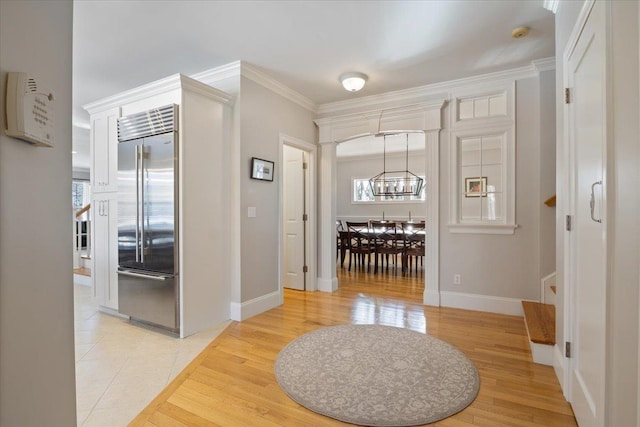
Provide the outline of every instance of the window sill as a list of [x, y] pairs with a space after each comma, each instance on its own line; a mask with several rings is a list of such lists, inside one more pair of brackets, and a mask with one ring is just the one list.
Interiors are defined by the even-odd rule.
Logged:
[[475, 224], [448, 224], [449, 231], [452, 233], [465, 234], [491, 234], [512, 235], [515, 233], [515, 229], [519, 226], [516, 224], [484, 224], [479, 223]]

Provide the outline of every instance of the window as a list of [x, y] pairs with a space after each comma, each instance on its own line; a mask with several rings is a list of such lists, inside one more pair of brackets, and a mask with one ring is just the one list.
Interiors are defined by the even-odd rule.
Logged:
[[[411, 195], [409, 196], [374, 196], [369, 182], [369, 178], [364, 179], [358, 178], [353, 178], [353, 184], [352, 203], [356, 204], [359, 203], [395, 203], [399, 202], [408, 203], [422, 203], [425, 199], [425, 186], [423, 185], [420, 195], [416, 196]], [[420, 177], [424, 180], [424, 176]]]
[[[89, 203], [90, 203], [91, 194], [90, 193], [90, 185], [88, 181], [73, 180], [72, 183], [72, 204], [74, 212], [77, 212]], [[85, 220], [88, 219], [88, 212], [84, 212], [79, 219]]]
[[484, 88], [468, 88], [453, 94], [453, 118], [450, 136], [450, 173], [449, 177], [450, 191], [450, 210], [449, 231], [460, 233], [513, 234], [516, 227], [515, 216], [515, 81], [496, 83]]
[[452, 132], [451, 157], [452, 161], [451, 186], [451, 217], [449, 227], [452, 232], [512, 234], [515, 227], [515, 197], [514, 193], [515, 183], [515, 144], [512, 126]]
[[83, 182], [74, 181], [72, 184], [72, 201], [74, 210], [81, 209], [84, 205], [83, 201], [84, 191], [84, 187]]

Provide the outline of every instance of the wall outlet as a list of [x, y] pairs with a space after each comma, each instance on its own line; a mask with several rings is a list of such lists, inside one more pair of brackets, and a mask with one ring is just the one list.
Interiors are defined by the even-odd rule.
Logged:
[[462, 284], [461, 283], [461, 275], [459, 274], [454, 274], [453, 283], [453, 284], [458, 285]]

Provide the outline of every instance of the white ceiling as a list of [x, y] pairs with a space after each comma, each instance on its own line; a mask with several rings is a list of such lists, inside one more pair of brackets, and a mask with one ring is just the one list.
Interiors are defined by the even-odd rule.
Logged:
[[[243, 60], [318, 104], [377, 94], [527, 65], [533, 60], [554, 56], [554, 15], [543, 8], [543, 0], [379, 1], [134, 1], [76, 1], [74, 5], [73, 60], [74, 124], [87, 127], [89, 117], [80, 106], [176, 73], [193, 74], [239, 60]], [[367, 85], [359, 93], [350, 93], [341, 88], [337, 76], [348, 71], [362, 71], [370, 77]], [[74, 128], [74, 167], [88, 167], [88, 129]], [[532, 28], [529, 36], [522, 39], [511, 38], [511, 31], [520, 25]]]

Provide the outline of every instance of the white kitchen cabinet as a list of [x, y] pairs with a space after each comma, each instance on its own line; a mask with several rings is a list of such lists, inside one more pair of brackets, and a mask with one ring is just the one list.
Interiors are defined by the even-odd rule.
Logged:
[[118, 264], [117, 239], [117, 193], [99, 193], [94, 195], [92, 202], [92, 215], [93, 257], [92, 277], [94, 284], [94, 294], [97, 304], [116, 310], [118, 309], [118, 285], [117, 268]]
[[97, 193], [117, 191], [117, 157], [118, 153], [117, 126], [117, 120], [120, 116], [120, 108], [114, 108], [91, 115], [91, 131], [90, 136], [91, 164], [91, 176], [92, 192]]

